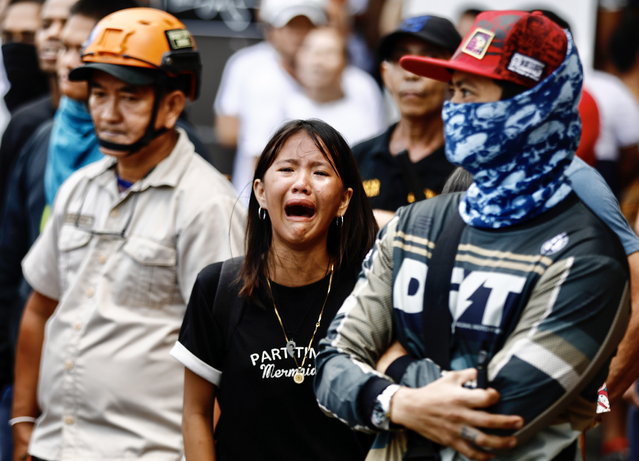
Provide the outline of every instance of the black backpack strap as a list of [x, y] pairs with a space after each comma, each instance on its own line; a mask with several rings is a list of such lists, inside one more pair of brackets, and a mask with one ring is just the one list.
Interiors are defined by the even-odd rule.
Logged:
[[448, 369], [450, 365], [450, 337], [452, 320], [449, 303], [449, 294], [453, 268], [461, 235], [465, 225], [457, 210], [453, 214], [447, 221], [437, 240], [428, 265], [428, 269], [424, 292], [424, 305], [429, 307], [423, 311], [423, 334], [424, 345], [427, 356], [443, 369]]
[[[429, 307], [423, 311], [423, 339], [427, 356], [443, 369], [448, 369], [450, 365], [450, 337], [452, 320], [449, 303], [449, 296], [452, 273], [458, 246], [465, 224], [456, 209], [453, 214], [447, 221], [437, 240], [429, 262], [424, 294], [424, 305]], [[402, 460], [421, 461], [430, 460], [435, 461], [440, 459], [439, 452], [441, 446], [432, 441], [424, 438], [410, 430], [407, 434], [407, 449]]]
[[223, 261], [214, 301], [213, 310], [214, 315], [219, 319], [219, 325], [223, 326], [224, 330], [224, 347], [228, 349], [231, 337], [240, 319], [244, 304], [243, 299], [239, 297], [239, 285], [238, 274], [244, 260], [243, 256]]

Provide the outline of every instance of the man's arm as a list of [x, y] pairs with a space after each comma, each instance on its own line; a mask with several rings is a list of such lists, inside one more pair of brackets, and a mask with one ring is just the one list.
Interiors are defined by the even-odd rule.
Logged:
[[230, 115], [224, 115], [218, 114], [215, 118], [215, 130], [217, 142], [223, 147], [229, 149], [236, 149], [238, 140], [239, 126], [239, 121], [238, 117]]
[[609, 396], [611, 402], [622, 396], [626, 390], [639, 376], [639, 363], [635, 355], [639, 349], [639, 238], [631, 228], [621, 213], [617, 200], [599, 173], [576, 157], [566, 172], [573, 188], [581, 200], [613, 231], [617, 234], [626, 252], [630, 274], [631, 315], [625, 336], [619, 345], [616, 357], [612, 361], [609, 374], [606, 380]]
[[233, 150], [237, 148], [239, 129], [239, 114], [242, 108], [241, 105], [243, 100], [242, 96], [246, 89], [246, 71], [247, 59], [241, 57], [244, 53], [241, 51], [231, 56], [225, 64], [213, 106], [214, 118], [214, 129], [218, 143], [225, 148]]
[[319, 353], [316, 361], [317, 375], [315, 382], [315, 390], [318, 401], [323, 409], [357, 429], [364, 430], [374, 430], [367, 411], [362, 411], [358, 401], [364, 388], [377, 387], [379, 395], [387, 386], [393, 383], [391, 379], [376, 371], [374, 365], [381, 354], [392, 342], [393, 329], [391, 291], [391, 276], [392, 272], [391, 249], [392, 238], [397, 220], [394, 220], [385, 228], [380, 231], [380, 235], [372, 251], [363, 263], [363, 270], [353, 292], [345, 301], [330, 325], [326, 339], [322, 340], [319, 345]]
[[639, 352], [639, 252], [635, 252], [627, 257], [630, 273], [630, 285], [631, 313], [626, 332], [618, 347], [617, 353], [611, 362], [610, 369], [606, 382], [610, 402], [622, 397], [625, 391], [631, 386], [633, 382], [639, 378], [639, 360], [636, 359]]
[[588, 386], [579, 394], [586, 397], [583, 419], [576, 416], [571, 422], [577, 430], [580, 423], [589, 422], [596, 397], [596, 390], [603, 380], [606, 367], [595, 377], [584, 383], [584, 374], [601, 348], [619, 309], [627, 309], [627, 274], [624, 262], [602, 255], [590, 254], [582, 256], [561, 259], [548, 268], [537, 283], [514, 329], [509, 335], [500, 351], [491, 360], [488, 367], [488, 377], [491, 385], [501, 393], [501, 400], [493, 407], [493, 411], [519, 414], [529, 422], [548, 408], [558, 399], [581, 384]]
[[[37, 402], [37, 388], [41, 355], [44, 338], [44, 331], [47, 320], [53, 313], [57, 306], [57, 301], [34, 290], [27, 301], [20, 326], [16, 356], [15, 377], [12, 418], [26, 416], [36, 417], [40, 414]], [[14, 461], [22, 460], [27, 453], [29, 442], [33, 428], [31, 423], [26, 422], [13, 425]]]

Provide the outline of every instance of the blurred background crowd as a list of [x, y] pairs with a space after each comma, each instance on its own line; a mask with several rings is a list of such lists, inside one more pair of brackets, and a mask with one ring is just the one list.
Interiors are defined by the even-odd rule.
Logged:
[[[393, 66], [403, 54], [433, 55], [432, 45], [444, 54], [453, 52], [459, 43], [442, 28], [442, 42], [435, 42], [417, 22], [403, 35], [397, 32], [403, 22], [430, 13], [450, 18], [463, 38], [475, 15], [486, 9], [539, 9], [572, 30], [586, 69], [585, 87], [580, 110], [584, 127], [578, 155], [603, 175], [636, 233], [639, 229], [639, 0], [578, 0], [558, 2], [523, 0], [450, 0], [444, 5], [418, 0], [260, 0], [122, 0], [121, 8], [137, 5], [163, 9], [181, 18], [195, 37], [203, 60], [201, 96], [188, 107], [181, 123], [197, 146], [198, 153], [229, 178], [241, 200], [247, 203], [256, 160], [274, 131], [289, 119], [321, 118], [337, 129], [354, 149], [366, 191], [381, 226], [398, 206], [438, 194], [452, 169], [444, 157], [440, 113], [447, 87]], [[87, 101], [66, 77], [69, 71], [80, 64], [79, 52], [93, 25], [102, 15], [97, 11], [90, 21], [64, 26], [75, 0], [0, 0], [0, 24], [3, 58], [0, 72], [0, 188], [0, 210], [3, 226], [11, 225], [17, 240], [4, 236], [3, 251], [10, 245], [13, 255], [0, 254], [0, 310], [2, 326], [0, 352], [2, 388], [9, 388], [12, 380], [12, 358], [17, 321], [28, 290], [20, 276], [19, 261], [38, 234], [43, 211], [51, 202], [66, 170], [72, 171], [100, 156], [95, 145], [87, 145], [66, 165], [46, 165], [46, 153], [61, 134], [51, 128], [54, 117], [73, 116], [72, 101]], [[631, 422], [639, 401], [633, 387], [605, 419], [601, 427], [588, 436], [588, 451], [594, 459], [639, 459], [639, 451], [631, 456], [629, 447], [639, 434]], [[400, 164], [382, 164], [384, 151], [399, 159], [403, 153], [423, 183], [413, 186], [411, 174]], [[44, 188], [45, 203], [33, 203], [32, 192]], [[381, 165], [370, 157], [379, 151]], [[74, 118], [78, 131], [83, 124]]]

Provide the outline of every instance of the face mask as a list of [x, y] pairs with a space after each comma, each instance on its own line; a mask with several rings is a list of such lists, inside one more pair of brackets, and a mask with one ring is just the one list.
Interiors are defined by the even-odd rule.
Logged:
[[552, 74], [534, 87], [510, 99], [487, 103], [445, 103], [443, 111], [445, 126], [446, 155], [450, 162], [463, 167], [473, 175], [474, 181], [460, 204], [460, 214], [468, 225], [485, 228], [500, 228], [510, 226], [534, 217], [553, 207], [571, 193], [571, 188], [563, 174], [574, 156], [581, 133], [581, 124], [577, 108], [582, 84], [582, 68], [575, 48], [570, 39], [566, 59]]
[[49, 205], [53, 205], [54, 200], [59, 187], [72, 173], [81, 167], [104, 157], [99, 149], [97, 138], [91, 117], [84, 103], [63, 96], [55, 115], [49, 143], [48, 155], [44, 178], [46, 200]]
[[4, 98], [7, 108], [11, 112], [22, 104], [37, 98], [49, 92], [47, 76], [40, 70], [35, 46], [30, 44], [15, 42], [2, 44], [2, 52], [5, 69], [10, 88]]

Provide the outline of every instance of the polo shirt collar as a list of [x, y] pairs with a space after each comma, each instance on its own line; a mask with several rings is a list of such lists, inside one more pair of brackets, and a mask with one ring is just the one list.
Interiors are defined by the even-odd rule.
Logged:
[[377, 156], [382, 157], [390, 155], [390, 142], [392, 134], [399, 123], [397, 122], [388, 127], [384, 133], [380, 135], [376, 144], [376, 148], [371, 151], [371, 156]]

